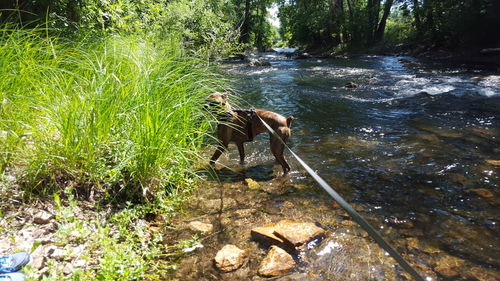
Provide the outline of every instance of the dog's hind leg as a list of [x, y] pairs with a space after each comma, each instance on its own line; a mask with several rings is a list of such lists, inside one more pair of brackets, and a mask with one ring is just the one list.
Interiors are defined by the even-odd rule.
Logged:
[[[271, 136], [271, 150], [276, 159], [278, 163], [282, 166], [284, 174], [287, 174], [290, 170], [291, 168], [284, 158], [284, 146], [275, 136]], [[284, 138], [284, 141], [286, 141], [286, 138]]]
[[238, 149], [240, 160], [240, 164], [244, 164], [245, 163], [245, 159], [244, 144], [243, 142], [237, 142], [236, 144]]

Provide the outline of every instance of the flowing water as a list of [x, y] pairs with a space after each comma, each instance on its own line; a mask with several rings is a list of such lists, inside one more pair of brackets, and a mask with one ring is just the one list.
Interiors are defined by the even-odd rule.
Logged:
[[[442, 64], [405, 57], [361, 56], [347, 58], [294, 60], [275, 53], [259, 54], [271, 63], [271, 67], [249, 67], [243, 62], [228, 63], [223, 66], [234, 80], [239, 106], [269, 109], [286, 116], [293, 114], [291, 148], [378, 229], [426, 277], [433, 280], [496, 280], [500, 274], [500, 229], [499, 225], [500, 187], [500, 82], [499, 69], [472, 66]], [[243, 167], [238, 165], [237, 149], [233, 146], [220, 162], [241, 172], [234, 179], [225, 181], [243, 185], [243, 178], [252, 178], [265, 185], [284, 185], [286, 190], [268, 195], [243, 195], [243, 191], [222, 191], [243, 205], [250, 201], [262, 203], [252, 207], [266, 213], [255, 219], [264, 222], [285, 218], [314, 220], [330, 231], [322, 246], [308, 253], [308, 260], [298, 272], [302, 274], [289, 280], [406, 280], [400, 269], [392, 273], [385, 262], [373, 262], [384, 258], [384, 253], [364, 235], [359, 235], [359, 228], [342, 221], [348, 219], [342, 211], [332, 207], [332, 200], [313, 181], [290, 155], [286, 154], [293, 171], [284, 178], [277, 177], [280, 167], [274, 163], [268, 147], [268, 136], [258, 136], [254, 142], [246, 144], [247, 162]], [[227, 242], [227, 237], [212, 244], [214, 250]], [[356, 88], [345, 88], [347, 82], [358, 84]], [[248, 221], [251, 226], [259, 221]], [[267, 217], [279, 213], [274, 219]]]

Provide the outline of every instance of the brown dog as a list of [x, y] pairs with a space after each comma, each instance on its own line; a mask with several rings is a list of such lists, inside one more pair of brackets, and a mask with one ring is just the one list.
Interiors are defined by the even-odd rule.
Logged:
[[[219, 107], [217, 113], [219, 120], [217, 132], [220, 143], [210, 161], [213, 166], [216, 161], [227, 147], [230, 142], [236, 143], [239, 152], [240, 160], [243, 164], [245, 158], [244, 147], [244, 142], [251, 141], [257, 135], [268, 131], [260, 119], [267, 123], [281, 138], [285, 143], [290, 135], [290, 127], [293, 116], [286, 117], [273, 112], [260, 109], [250, 110], [237, 110], [232, 108], [228, 102], [228, 94], [216, 92], [208, 96], [210, 107]], [[283, 155], [284, 149], [284, 144], [273, 134], [269, 132], [270, 140], [270, 148], [277, 161], [282, 167], [285, 175], [291, 170]]]

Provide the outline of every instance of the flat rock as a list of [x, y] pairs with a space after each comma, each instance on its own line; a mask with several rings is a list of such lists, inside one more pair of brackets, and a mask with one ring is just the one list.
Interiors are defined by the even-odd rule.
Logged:
[[229, 244], [224, 246], [221, 250], [218, 251], [215, 257], [215, 264], [218, 269], [225, 272], [233, 271], [241, 267], [248, 257], [248, 253], [234, 245]]
[[324, 236], [326, 232], [322, 229], [312, 223], [294, 222], [295, 221], [282, 220], [276, 225], [274, 233], [276, 236], [282, 239], [288, 244], [296, 248], [301, 246], [316, 238]]
[[209, 223], [205, 223], [197, 221], [192, 221], [194, 222], [190, 222], [188, 226], [189, 226], [190, 229], [196, 232], [200, 232], [204, 234], [208, 234], [212, 232], [213, 230], [213, 225]]
[[291, 255], [284, 250], [274, 245], [270, 247], [270, 248], [267, 254], [264, 258], [259, 267], [258, 272], [260, 275], [268, 277], [274, 276], [278, 276], [289, 272], [289, 271], [295, 267], [295, 262]]
[[252, 239], [269, 243], [274, 244], [283, 244], [284, 241], [280, 238], [275, 235], [274, 234], [275, 229], [275, 225], [269, 225], [267, 226], [257, 227], [252, 229], [251, 231], [251, 235]]

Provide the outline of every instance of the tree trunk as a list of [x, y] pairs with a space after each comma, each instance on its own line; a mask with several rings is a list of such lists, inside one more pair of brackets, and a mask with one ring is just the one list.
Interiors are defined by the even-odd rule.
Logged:
[[386, 0], [385, 4], [384, 5], [384, 9], [382, 19], [381, 19], [376, 32], [375, 35], [375, 42], [380, 42], [383, 38], [385, 30], [387, 18], [389, 17], [391, 8], [394, 2], [394, 0]]
[[243, 18], [243, 22], [241, 26], [240, 39], [240, 43], [249, 43], [250, 23], [250, 10], [251, 0], [245, 0], [245, 5]]
[[358, 36], [357, 37], [357, 33], [354, 27], [354, 12], [352, 3], [351, 1], [353, 0], [346, 0], [348, 8], [349, 16], [349, 31], [346, 37], [350, 38], [347, 40], [352, 43], [354, 41], [355, 41]]
[[419, 0], [413, 0], [413, 9], [415, 24], [416, 33], [417, 38], [421, 38], [423, 33], [422, 30], [421, 18], [420, 14], [421, 12], [419, 2]]
[[341, 43], [340, 36], [341, 26], [343, 22], [343, 9], [342, 0], [330, 0], [329, 11], [330, 13], [328, 23], [329, 24], [328, 29], [328, 36], [327, 43], [333, 46], [336, 46]]
[[380, 9], [380, 4], [381, 0], [368, 0], [367, 5], [368, 22], [367, 31], [367, 38], [366, 38], [368, 43], [372, 43], [374, 41], [374, 37], [377, 29], [379, 13]]

